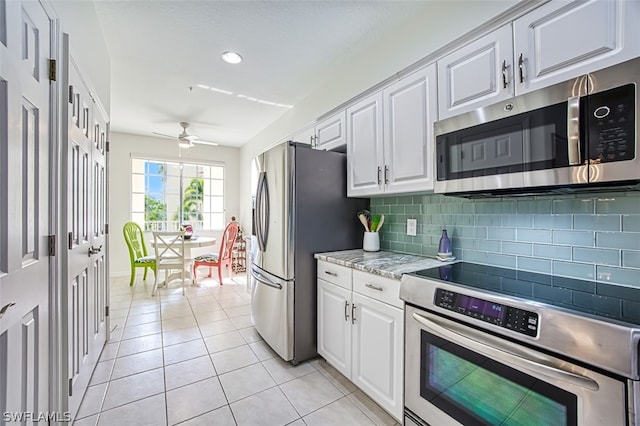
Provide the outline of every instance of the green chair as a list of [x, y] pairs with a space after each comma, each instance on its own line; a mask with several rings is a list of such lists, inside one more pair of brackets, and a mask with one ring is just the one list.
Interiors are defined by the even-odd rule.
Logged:
[[146, 280], [147, 276], [148, 268], [152, 269], [155, 276], [156, 272], [156, 259], [154, 255], [148, 255], [143, 233], [142, 230], [138, 224], [134, 222], [129, 222], [124, 225], [123, 230], [124, 238], [129, 251], [131, 267], [130, 287], [133, 285], [135, 278], [135, 268], [145, 268], [144, 273], [143, 280]]

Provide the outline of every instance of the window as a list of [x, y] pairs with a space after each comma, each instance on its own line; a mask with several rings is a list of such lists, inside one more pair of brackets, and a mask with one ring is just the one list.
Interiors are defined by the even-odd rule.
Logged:
[[194, 230], [221, 230], [224, 226], [224, 166], [218, 165], [163, 161], [132, 158], [132, 192], [131, 196], [132, 220], [148, 231], [159, 230], [176, 230], [186, 223], [192, 224]]

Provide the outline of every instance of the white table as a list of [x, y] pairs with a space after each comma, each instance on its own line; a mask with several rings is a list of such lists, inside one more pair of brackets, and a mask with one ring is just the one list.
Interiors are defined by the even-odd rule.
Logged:
[[[184, 262], [183, 267], [185, 270], [185, 279], [191, 278], [191, 264], [193, 259], [190, 251], [194, 248], [199, 248], [216, 245], [217, 239], [212, 237], [194, 236], [193, 237], [184, 241]], [[181, 278], [181, 273], [172, 273], [161, 283], [159, 283], [158, 287], [164, 286], [172, 280]], [[155, 242], [151, 242], [152, 246], [155, 246]], [[166, 244], [160, 243], [164, 248]], [[192, 279], [193, 285], [196, 285], [194, 280]]]

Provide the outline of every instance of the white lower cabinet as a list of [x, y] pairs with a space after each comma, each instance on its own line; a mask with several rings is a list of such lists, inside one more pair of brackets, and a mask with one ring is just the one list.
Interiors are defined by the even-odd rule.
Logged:
[[351, 377], [351, 354], [352, 328], [350, 320], [351, 298], [351, 291], [325, 281], [318, 278], [318, 352], [329, 363], [346, 377]]
[[403, 409], [403, 318], [403, 310], [386, 304], [354, 292], [352, 301], [354, 321], [353, 325], [351, 379], [355, 385], [361, 389], [396, 418], [400, 420]]
[[334, 278], [329, 282], [320, 274], [331, 268], [330, 263], [318, 261], [318, 353], [383, 408], [399, 421], [402, 417], [403, 405], [403, 364], [404, 328], [402, 302], [398, 296], [400, 282], [398, 281], [359, 271], [352, 271], [353, 275], [342, 275], [338, 283]]

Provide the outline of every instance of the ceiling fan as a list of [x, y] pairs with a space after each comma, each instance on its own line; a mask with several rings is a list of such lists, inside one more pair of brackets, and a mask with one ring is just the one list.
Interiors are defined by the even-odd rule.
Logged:
[[194, 144], [198, 144], [216, 146], [219, 144], [214, 142], [209, 141], [201, 140], [195, 135], [189, 134], [187, 130], [191, 124], [187, 122], [180, 122], [179, 125], [183, 129], [181, 133], [176, 136], [169, 135], [155, 132], [151, 132], [156, 135], [172, 139], [177, 139], [180, 147], [183, 148], [189, 148], [194, 146]]

